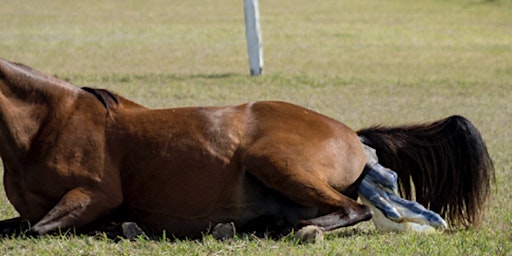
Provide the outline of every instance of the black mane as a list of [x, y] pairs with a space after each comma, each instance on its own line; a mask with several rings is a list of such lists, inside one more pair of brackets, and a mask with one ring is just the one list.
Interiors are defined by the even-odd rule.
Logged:
[[111, 109], [115, 108], [119, 103], [117, 96], [113, 93], [105, 89], [99, 89], [87, 87], [82, 87], [82, 89], [89, 93], [93, 94], [99, 101], [103, 104], [107, 111], [107, 115], [109, 113]]

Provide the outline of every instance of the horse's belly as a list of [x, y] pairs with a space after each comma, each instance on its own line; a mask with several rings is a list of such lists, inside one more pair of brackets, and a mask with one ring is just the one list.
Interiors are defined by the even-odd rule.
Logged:
[[[208, 185], [203, 182], [189, 182], [185, 180], [175, 181], [168, 184], [153, 184], [147, 187], [144, 192], [136, 192], [125, 198], [125, 204], [130, 215], [133, 220], [140, 223], [153, 232], [159, 233], [165, 230], [168, 235], [195, 237], [209, 231], [218, 223], [234, 222], [237, 228], [241, 230], [253, 229], [254, 227], [271, 229], [276, 226], [293, 226], [298, 220], [315, 217], [319, 211], [315, 209], [306, 208], [298, 205], [276, 192], [269, 189], [253, 177], [248, 175], [243, 171], [224, 176], [224, 180], [220, 181], [211, 176]], [[210, 185], [218, 181], [216, 186]]]
[[[148, 168], [125, 172], [123, 178], [123, 188], [124, 204], [127, 210], [127, 215], [134, 221], [141, 223], [147, 228], [154, 232], [160, 232], [164, 230], [175, 235], [181, 236], [185, 235], [190, 236], [196, 235], [207, 230], [213, 221], [230, 220], [237, 217], [237, 211], [234, 207], [243, 199], [241, 179], [244, 173], [232, 165], [225, 166], [211, 161], [208, 169], [200, 166], [195, 166], [193, 162], [186, 163], [170, 162], [163, 164], [155, 164], [155, 160], [146, 166]], [[169, 166], [169, 168], [163, 169], [157, 166]]]

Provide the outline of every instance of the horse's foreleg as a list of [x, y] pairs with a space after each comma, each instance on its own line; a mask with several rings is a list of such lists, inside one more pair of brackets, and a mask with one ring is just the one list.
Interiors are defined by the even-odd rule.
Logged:
[[29, 229], [30, 225], [29, 221], [21, 219], [20, 217], [15, 217], [17, 218], [8, 219], [0, 221], [0, 235], [3, 236], [10, 236], [23, 233]]
[[94, 190], [82, 188], [75, 188], [64, 195], [56, 206], [49, 211], [43, 218], [32, 227], [31, 231], [41, 235], [44, 234], [61, 229], [76, 228], [80, 228], [109, 213], [119, 206], [122, 201], [122, 195], [116, 196], [115, 194], [103, 192], [97, 189]]

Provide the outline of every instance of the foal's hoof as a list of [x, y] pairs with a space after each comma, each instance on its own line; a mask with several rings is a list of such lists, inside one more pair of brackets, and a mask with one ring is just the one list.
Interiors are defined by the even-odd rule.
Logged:
[[218, 223], [213, 229], [211, 235], [217, 240], [225, 240], [233, 238], [235, 236], [236, 230], [233, 222], [229, 222], [231, 223]]
[[125, 238], [130, 240], [134, 240], [137, 238], [141, 237], [147, 240], [149, 240], [149, 238], [146, 234], [136, 223], [132, 222], [123, 222], [121, 226], [123, 234]]
[[295, 238], [299, 240], [302, 243], [312, 243], [323, 242], [324, 232], [317, 226], [313, 225], [309, 225], [304, 227], [303, 227], [295, 233]]

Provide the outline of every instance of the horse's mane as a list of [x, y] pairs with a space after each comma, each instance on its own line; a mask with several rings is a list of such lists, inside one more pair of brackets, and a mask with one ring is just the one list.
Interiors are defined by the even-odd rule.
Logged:
[[379, 161], [382, 165], [396, 171], [399, 176], [401, 194], [410, 200], [415, 195], [415, 200], [446, 218], [453, 224], [465, 226], [476, 225], [480, 223], [486, 201], [490, 193], [490, 182], [494, 180], [494, 167], [486, 146], [479, 132], [471, 122], [462, 116], [452, 116], [436, 122], [414, 125], [394, 127], [386, 127], [376, 126], [358, 131], [364, 143], [376, 149]]
[[113, 93], [108, 90], [104, 89], [100, 89], [87, 87], [82, 87], [82, 89], [89, 93], [93, 95], [103, 104], [107, 111], [107, 115], [109, 113], [111, 109], [115, 108], [119, 104], [119, 100], [117, 96]]

